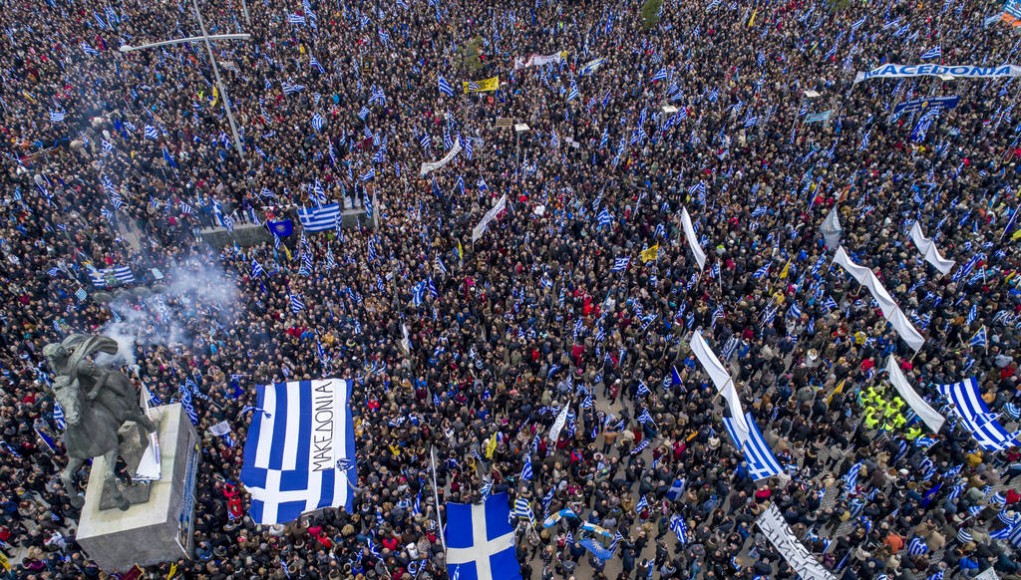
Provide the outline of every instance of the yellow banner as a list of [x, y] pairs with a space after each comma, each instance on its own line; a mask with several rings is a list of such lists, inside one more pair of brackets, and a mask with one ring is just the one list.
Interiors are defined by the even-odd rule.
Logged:
[[485, 456], [488, 460], [492, 458], [497, 446], [497, 435], [494, 433], [491, 438], [487, 443], [485, 450]]
[[644, 263], [658, 259], [658, 250], [659, 248], [658, 243], [653, 246], [646, 249], [640, 252], [640, 260]]
[[782, 270], [779, 277], [780, 279], [784, 279], [787, 278], [789, 271], [789, 266], [791, 262], [790, 258]]
[[499, 87], [499, 79], [498, 75], [490, 78], [477, 81], [467, 82], [462, 82], [463, 88], [465, 94], [470, 93], [489, 92], [497, 90]]
[[11, 567], [8, 558], [0, 551], [0, 568], [6, 571], [10, 571]]

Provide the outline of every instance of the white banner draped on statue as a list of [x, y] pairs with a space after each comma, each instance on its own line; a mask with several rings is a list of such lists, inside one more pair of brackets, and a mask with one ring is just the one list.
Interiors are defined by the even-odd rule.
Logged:
[[459, 141], [455, 141], [453, 146], [443, 158], [435, 162], [424, 162], [421, 167], [420, 172], [420, 176], [425, 176], [430, 172], [443, 167], [449, 163], [461, 150], [461, 146]]
[[798, 540], [791, 530], [788, 524], [775, 504], [771, 504], [760, 516], [756, 521], [757, 526], [799, 576], [806, 580], [835, 580], [834, 576], [816, 560]]
[[933, 265], [938, 270], [945, 275], [954, 267], [955, 261], [946, 259], [941, 256], [933, 240], [925, 237], [920, 225], [916, 220], [910, 231], [910, 237], [926, 261]]
[[890, 376], [890, 381], [904, 400], [919, 417], [934, 433], [938, 433], [946, 419], [930, 406], [926, 402], [912, 387], [898, 365], [895, 357], [891, 354], [888, 359], [887, 370]]
[[682, 210], [681, 219], [683, 228], [687, 242], [693, 253], [700, 268], [704, 270], [706, 255], [698, 242], [695, 234], [690, 216], [685, 207]]
[[506, 206], [506, 195], [503, 195], [494, 207], [489, 210], [483, 217], [479, 224], [478, 223], [472, 231], [472, 236], [471, 240], [473, 243], [479, 239], [486, 230], [490, 222], [501, 212], [505, 210]]

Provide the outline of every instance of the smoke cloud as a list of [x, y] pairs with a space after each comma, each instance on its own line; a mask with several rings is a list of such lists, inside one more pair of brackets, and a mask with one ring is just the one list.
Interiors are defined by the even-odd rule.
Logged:
[[120, 294], [108, 304], [114, 318], [101, 329], [101, 334], [118, 342], [118, 352], [114, 355], [99, 354], [96, 358], [97, 363], [135, 368], [141, 347], [161, 345], [171, 348], [194, 345], [198, 340], [208, 343], [209, 337], [230, 327], [235, 319], [239, 293], [236, 283], [223, 271], [213, 257], [193, 257], [171, 264], [164, 273], [165, 290], [161, 291], [134, 290]]

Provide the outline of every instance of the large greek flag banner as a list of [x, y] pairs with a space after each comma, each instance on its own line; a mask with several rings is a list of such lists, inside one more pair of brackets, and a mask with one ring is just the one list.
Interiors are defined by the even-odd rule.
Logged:
[[257, 524], [286, 523], [297, 519], [301, 514], [328, 507], [352, 507], [349, 482], [356, 482], [354, 435], [349, 404], [351, 385], [349, 381], [333, 379], [259, 385], [257, 407], [253, 414], [245, 446], [241, 479], [251, 496], [252, 504], [249, 514]]
[[998, 415], [991, 412], [982, 399], [977, 380], [973, 377], [963, 381], [951, 384], [937, 385], [937, 389], [952, 405], [953, 411], [962, 421], [967, 430], [972, 434], [983, 450], [991, 452], [1004, 450], [1018, 444], [1018, 434], [1008, 432], [997, 420]]
[[509, 522], [510, 509], [506, 493], [492, 495], [482, 504], [467, 504], [447, 503], [446, 542], [447, 547], [446, 558], [449, 578], [462, 580], [522, 580], [520, 567], [516, 558], [514, 529]]

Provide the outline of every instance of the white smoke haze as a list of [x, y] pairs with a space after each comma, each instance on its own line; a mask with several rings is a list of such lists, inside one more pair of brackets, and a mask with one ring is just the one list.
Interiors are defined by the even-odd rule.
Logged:
[[[96, 358], [97, 363], [128, 367], [135, 371], [139, 347], [161, 345], [169, 347], [192, 344], [198, 337], [207, 341], [211, 333], [221, 333], [221, 329], [230, 327], [234, 323], [239, 293], [236, 283], [220, 267], [215, 258], [210, 256], [205, 258], [193, 257], [171, 264], [164, 273], [165, 291], [152, 293], [124, 292], [107, 304], [114, 316], [101, 330], [101, 334], [118, 342], [118, 352], [114, 355], [99, 354]], [[205, 320], [212, 320], [212, 324], [207, 324]]]

